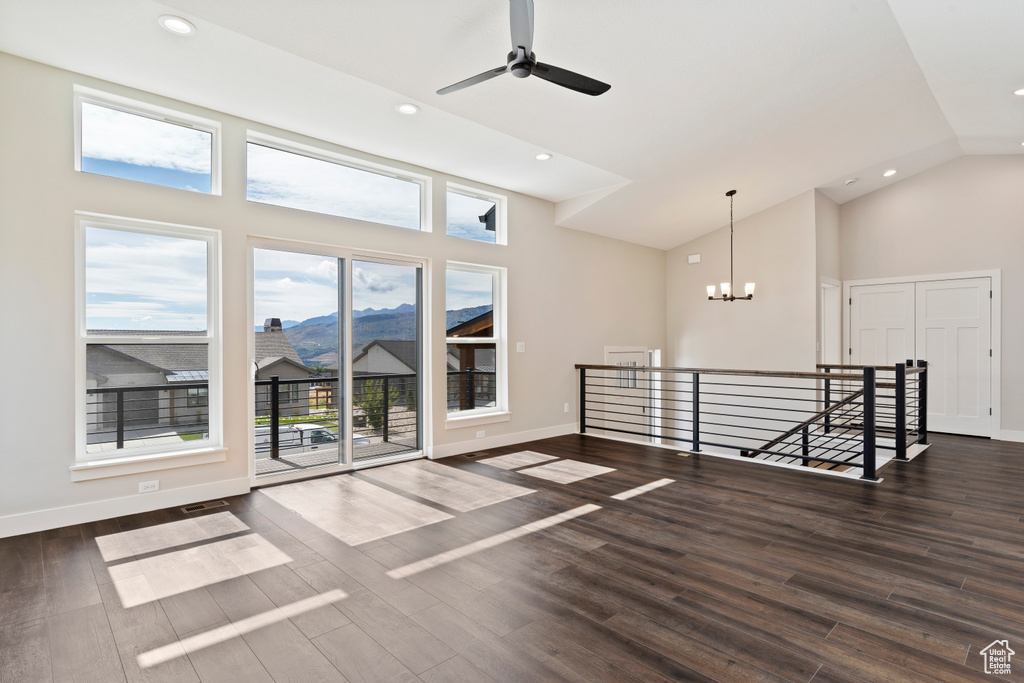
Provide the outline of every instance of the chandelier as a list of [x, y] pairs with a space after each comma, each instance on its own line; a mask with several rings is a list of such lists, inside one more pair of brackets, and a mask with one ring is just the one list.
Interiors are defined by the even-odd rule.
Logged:
[[745, 296], [735, 296], [733, 291], [733, 198], [737, 192], [736, 190], [730, 190], [725, 195], [730, 198], [730, 281], [721, 283], [721, 296], [716, 297], [716, 285], [707, 285], [706, 289], [709, 300], [729, 301], [744, 300], [752, 300], [755, 287], [755, 283], [751, 282], [746, 283], [744, 289]]

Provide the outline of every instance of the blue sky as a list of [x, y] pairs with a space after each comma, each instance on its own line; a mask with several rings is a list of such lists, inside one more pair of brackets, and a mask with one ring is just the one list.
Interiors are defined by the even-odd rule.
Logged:
[[479, 221], [479, 217], [485, 214], [490, 208], [494, 206], [494, 202], [475, 198], [449, 191], [447, 195], [447, 235], [494, 243], [496, 239], [496, 232], [486, 230], [485, 225]]
[[452, 270], [448, 270], [446, 285], [446, 310], [450, 311], [485, 305], [493, 305], [493, 277], [489, 274]]
[[201, 331], [207, 329], [207, 246], [204, 241], [152, 235], [90, 227], [86, 232], [86, 329], [156, 330]]
[[253, 201], [418, 230], [420, 226], [420, 196], [421, 188], [419, 184], [255, 144], [248, 143], [247, 198]]
[[211, 189], [212, 149], [212, 135], [207, 132], [87, 103], [82, 103], [82, 167], [83, 171], [208, 193]]

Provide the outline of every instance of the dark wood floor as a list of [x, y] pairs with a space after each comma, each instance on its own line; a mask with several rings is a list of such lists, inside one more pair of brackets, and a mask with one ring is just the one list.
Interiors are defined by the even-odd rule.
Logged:
[[[199, 519], [173, 509], [0, 540], [0, 681], [37, 681], [489, 681], [653, 681], [670, 680], [863, 682], [987, 680], [980, 651], [994, 640], [1005, 640], [1019, 653], [1011, 680], [1024, 680], [1024, 445], [935, 435], [931, 449], [910, 463], [890, 465], [878, 486], [708, 457], [680, 457], [667, 451], [569, 435], [436, 464], [536, 491], [474, 509], [472, 505], [439, 502], [446, 493], [424, 479], [421, 495], [368, 471], [350, 475], [349, 490], [361, 491], [372, 485], [441, 514], [443, 521], [348, 546], [326, 525], [285, 507], [269, 488], [229, 500], [229, 507], [211, 510], [201, 538], [176, 521]], [[524, 450], [616, 469], [570, 484], [483, 464], [485, 458]], [[622, 501], [611, 496], [666, 478], [675, 482]], [[572, 510], [580, 515], [542, 530], [528, 525]], [[158, 590], [154, 578], [173, 557]]]

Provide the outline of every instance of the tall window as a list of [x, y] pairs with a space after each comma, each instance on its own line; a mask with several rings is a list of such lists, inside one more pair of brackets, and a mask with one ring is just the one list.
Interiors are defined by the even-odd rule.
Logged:
[[79, 349], [84, 362], [84, 390], [80, 400], [79, 459], [159, 453], [216, 444], [220, 441], [220, 403], [217, 274], [218, 233], [208, 230], [100, 217], [79, 217], [80, 290]]
[[449, 184], [447, 195], [447, 234], [451, 236], [491, 243], [506, 244], [505, 198], [501, 196], [494, 195], [465, 187]]
[[334, 157], [325, 151], [300, 148], [292, 150], [282, 149], [283, 142], [270, 143], [260, 138], [247, 144], [247, 199], [251, 201], [416, 230], [422, 229], [426, 179], [388, 169], [354, 165], [354, 161]]
[[503, 302], [504, 268], [449, 262], [446, 275], [446, 332], [447, 410], [450, 416], [465, 416], [507, 411], [506, 367], [506, 350]]
[[76, 88], [77, 98], [76, 170], [208, 194], [219, 194], [219, 123], [82, 88]]

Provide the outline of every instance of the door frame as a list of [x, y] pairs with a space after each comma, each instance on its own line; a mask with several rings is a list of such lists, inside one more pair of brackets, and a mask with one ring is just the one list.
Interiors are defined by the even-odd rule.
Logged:
[[[432, 354], [430, 333], [431, 325], [431, 273], [432, 263], [431, 258], [296, 240], [250, 235], [246, 243], [247, 273], [246, 291], [247, 355], [250, 361], [246, 379], [247, 423], [246, 454], [250, 486], [255, 487], [359, 470], [361, 466], [353, 463], [351, 448], [352, 420], [351, 410], [345, 410], [345, 432], [349, 441], [347, 453], [341, 454], [338, 465], [321, 467], [310, 470], [256, 478], [254, 454], [255, 448], [255, 434], [252, 428], [255, 418], [254, 358], [255, 354], [254, 317], [255, 290], [254, 283], [255, 268], [254, 253], [257, 248], [316, 255], [332, 258], [344, 259], [349, 267], [339, 274], [339, 282], [342, 277], [348, 280], [340, 290], [339, 309], [339, 325], [342, 315], [350, 315], [352, 305], [350, 280], [352, 262], [358, 260], [370, 261], [420, 267], [421, 271], [420, 281], [419, 350], [419, 378], [421, 390], [419, 398], [421, 450], [412, 457], [405, 455], [374, 461], [373, 465], [427, 457], [432, 445], [432, 375], [429, 362]], [[339, 395], [344, 395], [348, 401], [352, 394], [352, 377], [351, 358], [346, 357], [344, 364], [339, 357]], [[345, 348], [351, 348], [351, 324], [346, 324], [343, 329]], [[346, 385], [344, 393], [340, 392], [342, 382]], [[342, 409], [339, 399], [339, 420]]]
[[[990, 426], [990, 438], [1002, 440], [1001, 421], [1001, 269], [923, 275], [912, 275], [897, 277], [875, 278], [843, 281], [843, 297], [847, 303], [842, 305], [843, 317], [843, 338], [847, 349], [852, 348], [850, 313], [851, 286], [911, 283], [916, 284], [922, 282], [982, 278], [987, 277], [991, 279], [992, 291], [990, 318], [990, 341], [992, 352], [990, 371], [990, 404], [992, 411]], [[849, 359], [849, 352], [843, 357]]]

